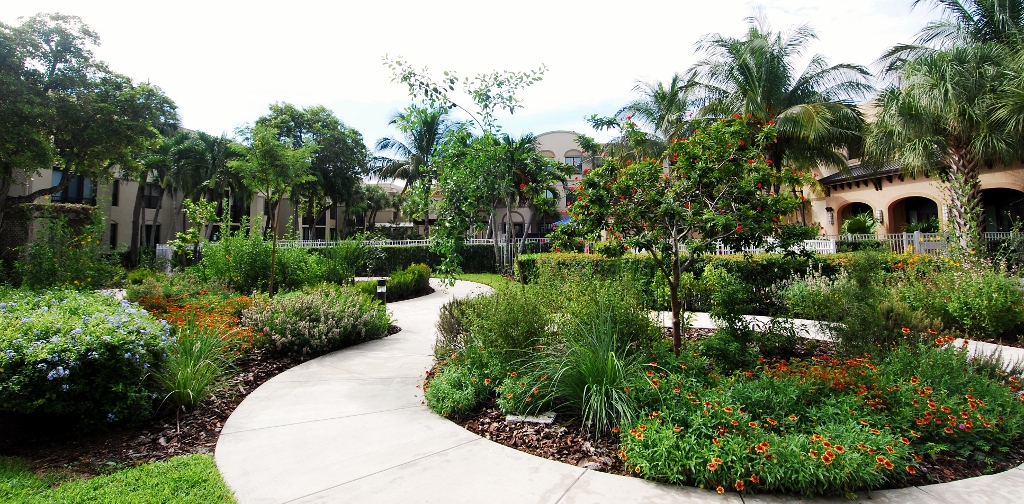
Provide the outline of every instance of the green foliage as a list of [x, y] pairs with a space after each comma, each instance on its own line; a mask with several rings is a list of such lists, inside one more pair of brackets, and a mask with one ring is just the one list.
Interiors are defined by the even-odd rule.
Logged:
[[325, 280], [337, 284], [344, 284], [349, 282], [357, 275], [372, 269], [372, 264], [381, 256], [380, 249], [366, 243], [364, 235], [358, 235], [347, 240], [336, 242], [325, 248], [315, 250], [324, 257], [325, 271]]
[[39, 504], [58, 502], [73, 504], [100, 502], [113, 503], [180, 504], [235, 503], [233, 495], [219, 474], [213, 456], [200, 454], [172, 458], [166, 461], [151, 463], [94, 478], [63, 481], [57, 487], [56, 482], [62, 478], [52, 474], [41, 477], [33, 473], [27, 465], [16, 459], [0, 458], [0, 494], [17, 499], [14, 503]]
[[857, 214], [845, 219], [839, 231], [843, 234], [874, 234], [877, 224], [877, 222], [869, 211], [865, 213]]
[[38, 413], [63, 416], [77, 428], [88, 428], [112, 421], [137, 422], [147, 419], [152, 413], [152, 394], [146, 380], [151, 371], [160, 368], [168, 347], [169, 333], [167, 325], [158, 321], [136, 305], [100, 294], [58, 290], [38, 293], [0, 289], [0, 394], [0, 409], [21, 413]]
[[272, 299], [261, 298], [242, 313], [242, 324], [262, 334], [262, 344], [280, 352], [294, 354], [321, 354], [370, 340], [383, 338], [387, 335], [391, 321], [384, 307], [376, 301], [352, 289], [329, 284], [323, 284], [280, 295]]
[[206, 242], [203, 246], [203, 258], [197, 270], [207, 279], [222, 283], [241, 292], [268, 292], [272, 285], [275, 290], [287, 291], [322, 282], [325, 277], [324, 258], [300, 248], [282, 248], [278, 250], [273, 284], [268, 276], [273, 260], [273, 244], [257, 232], [250, 232], [244, 222], [238, 231], [227, 231], [218, 241]]
[[22, 280], [23, 286], [34, 289], [57, 287], [77, 289], [98, 289], [118, 284], [123, 279], [124, 271], [112, 257], [104, 257], [100, 254], [106, 251], [106, 246], [101, 243], [105, 225], [102, 213], [97, 211], [90, 212], [87, 222], [69, 220], [67, 216], [48, 209], [44, 214], [44, 219], [35, 238], [28, 246], [24, 259], [16, 264], [17, 271]]
[[971, 338], [985, 340], [1007, 338], [1015, 339], [1024, 333], [1024, 288], [1017, 279], [981, 266], [955, 266], [942, 269], [924, 277], [905, 275], [895, 290], [895, 294], [908, 305], [942, 321], [945, 326], [962, 332]]
[[[392, 272], [386, 282], [386, 302], [392, 302], [401, 301], [430, 293], [429, 281], [431, 273], [429, 266], [418, 264], [409, 266], [404, 270]], [[376, 297], [377, 281], [364, 281], [356, 284], [357, 289], [370, 297]]]
[[233, 355], [226, 346], [225, 341], [231, 338], [231, 334], [218, 329], [203, 327], [193, 320], [174, 331], [175, 338], [168, 349], [168, 356], [162, 367], [154, 376], [162, 397], [161, 404], [167, 403], [174, 410], [190, 411], [209, 394], [215, 381], [226, 372], [231, 363]]
[[196, 253], [202, 245], [202, 232], [206, 225], [215, 221], [216, 202], [203, 200], [193, 201], [185, 198], [182, 202], [182, 210], [188, 222], [194, 223], [191, 227], [184, 231], [178, 232], [174, 240], [170, 240], [168, 244], [184, 256], [186, 264], [195, 258]]
[[443, 416], [457, 418], [472, 412], [487, 396], [492, 389], [490, 379], [477, 376], [476, 370], [464, 364], [456, 362], [451, 362], [442, 369], [427, 385], [424, 395], [431, 410]]

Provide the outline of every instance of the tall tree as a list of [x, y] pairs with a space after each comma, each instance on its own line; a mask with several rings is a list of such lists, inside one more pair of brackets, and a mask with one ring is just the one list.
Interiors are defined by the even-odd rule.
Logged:
[[274, 296], [274, 282], [280, 211], [280, 201], [283, 195], [290, 193], [293, 187], [313, 179], [309, 167], [317, 146], [312, 142], [307, 142], [301, 146], [295, 146], [290, 138], [283, 137], [279, 131], [263, 122], [257, 121], [256, 125], [239, 128], [238, 133], [245, 147], [243, 158], [232, 160], [229, 164], [232, 170], [236, 171], [245, 183], [252, 191], [263, 194], [269, 202], [276, 205], [272, 235], [272, 251], [269, 287], [269, 295]]
[[642, 157], [656, 157], [666, 150], [672, 139], [686, 136], [686, 132], [689, 128], [688, 104], [684, 78], [676, 72], [667, 84], [660, 82], [638, 82], [633, 91], [641, 95], [619, 110], [614, 121], [606, 119], [602, 124], [595, 116], [591, 121], [593, 126], [599, 129], [616, 129], [623, 120], [630, 121], [638, 125], [637, 133], [641, 132], [646, 135], [645, 142], [637, 143], [635, 138], [627, 139], [620, 137], [604, 146], [604, 150], [614, 156], [618, 156], [634, 147], [642, 149], [643, 153]]
[[270, 113], [260, 118], [257, 122], [276, 129], [281, 140], [287, 139], [295, 147], [302, 147], [308, 144], [317, 145], [311, 161], [310, 170], [313, 178], [306, 182], [295, 185], [292, 196], [297, 209], [314, 216], [314, 221], [331, 206], [353, 201], [362, 176], [367, 173], [369, 156], [360, 132], [346, 125], [327, 108], [320, 105], [300, 109], [288, 103], [275, 103], [270, 106]]
[[939, 172], [947, 179], [950, 196], [950, 217], [960, 245], [965, 251], [976, 249], [980, 242], [983, 219], [979, 176], [981, 166], [995, 162], [1011, 163], [1017, 160], [1022, 152], [1021, 136], [1013, 133], [1004, 117], [994, 113], [998, 93], [1005, 85], [1007, 74], [1002, 70], [1006, 59], [1005, 49], [997, 44], [987, 43], [961, 46], [919, 54], [902, 65], [899, 71], [899, 83], [884, 90], [877, 100], [878, 114], [869, 131], [866, 154], [877, 164], [889, 160], [898, 161], [905, 172], [912, 174]]
[[777, 168], [807, 170], [823, 165], [843, 169], [847, 167], [843, 149], [860, 142], [864, 122], [855, 102], [865, 98], [873, 91], [868, 70], [859, 65], [847, 64], [829, 65], [822, 55], [814, 54], [801, 72], [797, 66], [808, 46], [817, 36], [809, 26], [801, 25], [788, 32], [773, 32], [762, 14], [747, 18], [748, 30], [742, 39], [709, 33], [698, 42], [697, 49], [706, 56], [688, 70], [685, 89], [692, 97], [698, 120], [719, 120], [740, 115], [760, 125], [776, 124], [778, 134], [777, 141], [765, 145], [763, 153]]
[[[74, 175], [98, 179], [109, 178], [115, 165], [128, 174], [139, 170], [139, 160], [150, 143], [158, 139], [161, 132], [173, 131], [178, 121], [175, 105], [158, 87], [134, 83], [127, 77], [113, 72], [94, 58], [91, 47], [98, 44], [98, 36], [77, 17], [57, 14], [37, 14], [16, 27], [0, 25], [0, 43], [5, 49], [0, 66], [3, 73], [0, 82], [6, 92], [0, 110], [0, 121], [11, 127], [0, 128], [0, 222], [5, 211], [15, 205], [60, 192], [66, 188]], [[16, 197], [9, 196], [12, 185], [31, 176], [40, 170], [55, 167], [64, 173], [59, 184]]]
[[375, 147], [379, 154], [374, 159], [373, 174], [379, 178], [389, 180], [402, 179], [406, 188], [422, 179], [433, 179], [434, 175], [431, 171], [433, 157], [444, 136], [455, 125], [448, 117], [446, 107], [424, 107], [412, 105], [393, 115], [388, 124], [398, 129], [404, 137], [404, 141], [391, 137], [385, 137], [377, 140]]

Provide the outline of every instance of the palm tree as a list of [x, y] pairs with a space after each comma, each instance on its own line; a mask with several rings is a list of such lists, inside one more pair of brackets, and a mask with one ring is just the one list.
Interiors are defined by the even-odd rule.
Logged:
[[820, 164], [846, 170], [846, 158], [840, 152], [859, 142], [864, 121], [855, 105], [856, 101], [866, 98], [874, 89], [869, 82], [870, 73], [863, 66], [848, 64], [829, 65], [823, 55], [815, 54], [803, 70], [799, 72], [795, 64], [802, 58], [809, 43], [818, 37], [809, 26], [803, 25], [784, 33], [771, 31], [765, 18], [761, 14], [747, 18], [749, 29], [743, 38], [728, 37], [718, 34], [705, 35], [698, 43], [698, 49], [707, 56], [689, 69], [684, 89], [692, 98], [698, 120], [717, 120], [738, 114], [752, 116], [758, 124], [777, 124], [778, 139], [764, 154], [779, 167], [808, 170]]
[[421, 180], [430, 184], [434, 177], [431, 171], [431, 163], [435, 152], [447, 132], [456, 125], [448, 117], [446, 108], [427, 108], [411, 105], [391, 118], [389, 125], [396, 127], [405, 137], [404, 141], [389, 137], [378, 139], [374, 148], [380, 153], [373, 159], [372, 174], [383, 180], [402, 179], [405, 183], [403, 191]]
[[665, 151], [671, 139], [684, 136], [688, 123], [687, 118], [688, 106], [683, 77], [676, 72], [667, 84], [660, 82], [638, 82], [633, 90], [641, 96], [622, 107], [616, 114], [617, 119], [635, 122], [648, 133], [649, 139], [646, 157], [656, 157]]
[[982, 43], [994, 43], [1007, 46], [1019, 46], [1024, 36], [1024, 0], [914, 0], [911, 6], [916, 7], [922, 4], [942, 8], [943, 14], [940, 19], [929, 22], [918, 34], [914, 43], [897, 45], [887, 51], [879, 60], [884, 66], [884, 73], [891, 74], [897, 71], [904, 63], [931, 52], [951, 47]]
[[919, 54], [903, 63], [899, 71], [899, 83], [883, 91], [877, 101], [879, 112], [876, 120], [870, 127], [867, 144], [867, 157], [876, 161], [896, 160], [908, 174], [940, 172], [948, 182], [950, 195], [950, 217], [962, 248], [971, 251], [979, 245], [983, 220], [979, 174], [981, 166], [997, 162], [1013, 162], [1022, 153], [1021, 136], [1013, 133], [1004, 117], [994, 113], [999, 92], [1006, 84], [1006, 48], [993, 43], [958, 46]]

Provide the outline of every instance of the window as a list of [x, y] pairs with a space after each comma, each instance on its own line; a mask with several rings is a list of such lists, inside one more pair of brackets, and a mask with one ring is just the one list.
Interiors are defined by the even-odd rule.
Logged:
[[118, 223], [110, 223], [110, 231], [109, 244], [111, 249], [116, 249], [118, 242]]
[[576, 173], [581, 173], [583, 168], [582, 157], [578, 156], [568, 156], [564, 158], [566, 164], [568, 164], [576, 168]]
[[[53, 194], [50, 198], [52, 202], [80, 204], [85, 204], [95, 206], [96, 204], [93, 180], [76, 175], [72, 175], [72, 179], [66, 188], [59, 193]], [[60, 184], [65, 174], [60, 170], [53, 170], [52, 175], [52, 186], [56, 186]]]
[[[144, 243], [147, 244], [149, 243], [152, 236], [154, 230], [152, 224], [146, 224], [144, 228]], [[161, 225], [158, 223], [155, 228], [156, 234], [156, 239], [155, 244], [161, 244], [160, 235]]]
[[566, 207], [568, 207], [577, 200], [577, 196], [571, 192], [567, 192], [565, 196]]
[[155, 184], [147, 184], [144, 189], [143, 204], [144, 208], [151, 209], [157, 208], [160, 198], [160, 187]]
[[116, 207], [119, 205], [119, 198], [120, 180], [115, 179], [112, 184], [111, 193], [111, 206]]

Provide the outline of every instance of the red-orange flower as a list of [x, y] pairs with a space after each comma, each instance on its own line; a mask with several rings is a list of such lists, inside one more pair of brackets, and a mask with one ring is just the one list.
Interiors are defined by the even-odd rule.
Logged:
[[745, 487], [744, 482], [741, 480], [737, 480], [734, 485], [735, 489], [739, 492], [743, 491]]

